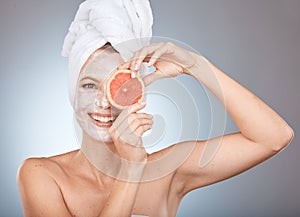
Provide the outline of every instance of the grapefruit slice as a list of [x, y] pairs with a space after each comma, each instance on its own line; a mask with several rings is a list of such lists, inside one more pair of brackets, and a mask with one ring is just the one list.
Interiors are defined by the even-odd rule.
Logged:
[[138, 75], [134, 78], [131, 77], [131, 70], [127, 69], [119, 69], [111, 75], [107, 82], [106, 89], [107, 93], [107, 97], [110, 103], [115, 107], [119, 109], [123, 109], [130, 105], [141, 102], [144, 98], [144, 94], [145, 88], [143, 81]]

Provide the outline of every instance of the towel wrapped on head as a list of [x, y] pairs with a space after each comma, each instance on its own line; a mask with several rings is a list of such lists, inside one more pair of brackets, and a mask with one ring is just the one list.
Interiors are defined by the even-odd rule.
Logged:
[[120, 54], [125, 61], [129, 59], [135, 51], [148, 44], [152, 35], [152, 30], [153, 18], [149, 0], [86, 0], [85, 2], [81, 3], [73, 21], [69, 27], [69, 31], [65, 38], [62, 53], [62, 55], [69, 58], [69, 64], [68, 68], [69, 74], [69, 96], [72, 107], [74, 105], [74, 101], [77, 81], [82, 67], [92, 53], [93, 53], [107, 43], [110, 43]]

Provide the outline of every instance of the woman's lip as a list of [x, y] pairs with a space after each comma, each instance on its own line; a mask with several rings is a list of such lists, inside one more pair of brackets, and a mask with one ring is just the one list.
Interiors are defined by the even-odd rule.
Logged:
[[[111, 127], [114, 119], [110, 114], [106, 114], [94, 113], [88, 113], [90, 117], [96, 126], [101, 127], [107, 128]], [[97, 116], [99, 120], [99, 118], [112, 119], [110, 120], [103, 121], [97, 120], [92, 116]]]
[[93, 113], [87, 113], [91, 116], [92, 115], [94, 115], [102, 117], [112, 117], [112, 114], [110, 113], [100, 113], [97, 112]]
[[111, 127], [113, 123], [111, 122], [103, 122], [97, 121], [93, 119], [92, 119], [94, 124], [99, 127], [106, 128], [107, 128]]

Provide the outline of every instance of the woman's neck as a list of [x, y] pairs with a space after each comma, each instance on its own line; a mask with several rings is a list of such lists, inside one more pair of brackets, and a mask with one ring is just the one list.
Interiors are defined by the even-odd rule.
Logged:
[[101, 172], [101, 173], [111, 177], [116, 177], [117, 174], [120, 166], [121, 161], [119, 156], [116, 152], [115, 146], [114, 146], [113, 142], [106, 142], [98, 141], [90, 137], [90, 136], [83, 132], [83, 137], [81, 146], [80, 151], [84, 156], [93, 172], [97, 174], [97, 173]]

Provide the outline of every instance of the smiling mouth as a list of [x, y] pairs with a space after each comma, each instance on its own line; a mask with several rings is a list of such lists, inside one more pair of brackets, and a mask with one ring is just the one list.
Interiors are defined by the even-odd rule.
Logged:
[[110, 127], [115, 119], [115, 118], [109, 115], [100, 114], [90, 113], [89, 114], [89, 115], [92, 119], [95, 124], [100, 127]]

